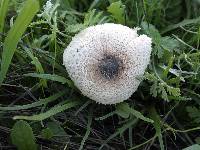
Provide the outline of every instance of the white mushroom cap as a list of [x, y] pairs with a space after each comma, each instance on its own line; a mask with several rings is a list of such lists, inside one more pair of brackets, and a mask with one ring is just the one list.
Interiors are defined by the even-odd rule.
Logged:
[[140, 83], [139, 77], [143, 75], [148, 64], [150, 60], [151, 48], [151, 39], [145, 35], [138, 36], [137, 31], [139, 29], [131, 29], [125, 26], [117, 24], [109, 23], [100, 25], [92, 26], [85, 29], [78, 34], [73, 38], [71, 42], [65, 50], [63, 56], [63, 61], [67, 71], [69, 75], [78, 89], [82, 92], [82, 94], [97, 102], [104, 104], [115, 104], [123, 101], [128, 99], [137, 89]]

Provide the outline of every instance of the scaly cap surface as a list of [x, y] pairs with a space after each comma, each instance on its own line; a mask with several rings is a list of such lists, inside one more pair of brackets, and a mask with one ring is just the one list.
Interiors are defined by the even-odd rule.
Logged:
[[78, 34], [73, 38], [71, 42], [65, 50], [63, 56], [63, 62], [70, 77], [73, 81], [76, 86], [82, 93], [84, 95], [97, 102], [104, 104], [115, 104], [123, 101], [129, 98], [137, 89], [140, 83], [138, 77], [143, 75], [148, 64], [150, 59], [151, 49], [151, 39], [145, 35], [138, 35], [137, 32], [138, 29], [132, 29], [128, 27], [122, 25], [110, 23], [100, 25], [92, 26], [85, 29]]

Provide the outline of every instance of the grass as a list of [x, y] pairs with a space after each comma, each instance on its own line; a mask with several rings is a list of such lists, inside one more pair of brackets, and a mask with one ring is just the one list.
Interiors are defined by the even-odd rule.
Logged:
[[[200, 2], [196, 0], [117, 0], [52, 0], [50, 4], [47, 0], [15, 0], [8, 1], [0, 0], [0, 61], [1, 65], [0, 72], [0, 149], [17, 149], [21, 150], [50, 149], [63, 149], [112, 150], [130, 150], [135, 149], [140, 150], [157, 149], [165, 150], [182, 149], [187, 150], [199, 148], [200, 140], [199, 132], [200, 128], [200, 49]], [[101, 105], [83, 96], [70, 79], [62, 63], [62, 54], [74, 35], [89, 26], [106, 23], [106, 22], [119, 23], [132, 28], [141, 27], [140, 33], [145, 34], [152, 38], [153, 46], [150, 64], [138, 89], [128, 101], [115, 105]]]

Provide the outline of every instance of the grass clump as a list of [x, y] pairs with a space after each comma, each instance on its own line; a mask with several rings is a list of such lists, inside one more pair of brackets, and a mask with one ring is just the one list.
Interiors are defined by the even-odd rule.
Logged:
[[[44, 149], [117, 149], [123, 150], [132, 149], [189, 149], [199, 147], [200, 142], [198, 133], [200, 116], [200, 52], [199, 48], [200, 40], [200, 3], [196, 0], [187, 1], [183, 0], [113, 0], [102, 1], [98, 0], [39, 0], [20, 0], [12, 1], [0, 0], [0, 61], [1, 65], [0, 74], [0, 147], [4, 149], [22, 149], [26, 144], [35, 145], [30, 150], [39, 148]], [[62, 62], [62, 54], [74, 35], [89, 26], [106, 23], [106, 22], [119, 23], [133, 28], [137, 26], [141, 28], [140, 32], [146, 34], [152, 38], [153, 44], [153, 50], [150, 64], [138, 89], [128, 101], [116, 105], [106, 106], [97, 104], [86, 97], [82, 96], [68, 76]], [[17, 137], [22, 138], [22, 132], [28, 137], [26, 142], [21, 142]], [[27, 122], [18, 119], [28, 120]]]

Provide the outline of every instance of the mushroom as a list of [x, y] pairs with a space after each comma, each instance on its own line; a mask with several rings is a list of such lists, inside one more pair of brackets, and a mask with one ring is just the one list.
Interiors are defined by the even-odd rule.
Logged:
[[76, 35], [68, 46], [64, 51], [63, 58], [63, 62], [70, 77], [73, 81], [75, 85], [82, 93], [82, 94], [99, 103], [106, 104], [115, 104], [123, 101], [128, 99], [137, 89], [141, 81], [139, 78], [143, 75], [148, 64], [150, 60], [151, 48], [151, 39], [145, 35], [138, 35], [137, 32], [138, 28], [132, 29], [123, 25], [110, 23], [100, 25], [92, 26], [85, 29]]

